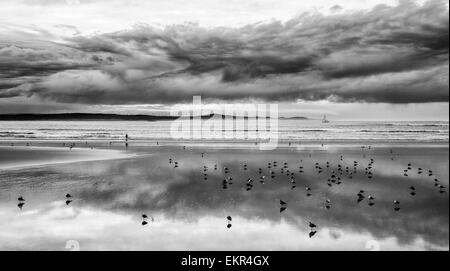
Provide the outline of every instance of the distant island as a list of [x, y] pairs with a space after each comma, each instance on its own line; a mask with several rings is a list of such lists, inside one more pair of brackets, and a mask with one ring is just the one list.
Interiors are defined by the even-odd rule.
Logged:
[[280, 119], [289, 119], [304, 120], [309, 120], [309, 118], [301, 116], [296, 116], [292, 117], [280, 117]]
[[[70, 121], [171, 121], [177, 119], [181, 117], [175, 116], [141, 115], [143, 114], [133, 115], [110, 114], [94, 113], [70, 113], [48, 114], [39, 114], [28, 113], [24, 114], [0, 114], [0, 121], [63, 121], [61, 120]], [[233, 117], [234, 120], [238, 117], [234, 116], [230, 116], [211, 114], [209, 115], [202, 115], [201, 118], [204, 119], [209, 119], [215, 116], [221, 116], [223, 119], [227, 117]], [[280, 117], [280, 119], [300, 119], [305, 120], [309, 118], [304, 117]], [[249, 117], [245, 116], [243, 117], [246, 119]], [[268, 119], [271, 117], [265, 117]]]

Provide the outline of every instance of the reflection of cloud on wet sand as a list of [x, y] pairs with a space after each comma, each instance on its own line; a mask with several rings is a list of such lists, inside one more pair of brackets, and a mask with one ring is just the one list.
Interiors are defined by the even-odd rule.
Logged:
[[[172, 249], [203, 248], [189, 239], [198, 239], [197, 233], [214, 242], [208, 248], [233, 248], [233, 242], [223, 244], [210, 236], [225, 230], [225, 216], [233, 215], [233, 233], [245, 235], [245, 241], [251, 236], [256, 239], [263, 239], [264, 244], [249, 241], [248, 248], [289, 249], [364, 249], [364, 242], [371, 239], [380, 240], [384, 249], [427, 249], [448, 247], [448, 195], [439, 194], [433, 185], [432, 179], [415, 177], [405, 180], [402, 176], [404, 161], [391, 162], [387, 170], [380, 154], [375, 154], [375, 181], [369, 181], [361, 171], [351, 181], [343, 177], [343, 184], [329, 188], [326, 183], [327, 175], [312, 173], [314, 162], [318, 161], [322, 164], [329, 159], [334, 167], [338, 163], [336, 155], [315, 156], [310, 159], [302, 153], [273, 154], [269, 159], [259, 154], [234, 151], [222, 151], [203, 158], [192, 153], [157, 153], [151, 156], [120, 161], [108, 161], [85, 164], [69, 165], [52, 169], [61, 180], [72, 180], [65, 183], [54, 182], [53, 186], [61, 191], [68, 190], [78, 199], [72, 207], [90, 210], [98, 213], [99, 219], [104, 212], [113, 216], [99, 221], [111, 235], [114, 230], [114, 216], [122, 217], [130, 227], [140, 227], [139, 216], [143, 211], [156, 217], [156, 223], [164, 224], [174, 243]], [[275, 182], [268, 177], [264, 185], [259, 183], [257, 168], [266, 166], [268, 161], [286, 161], [296, 174], [297, 187], [292, 191], [288, 177], [281, 177], [278, 168]], [[375, 206], [369, 207], [366, 200], [358, 205], [356, 193], [362, 189], [375, 196]], [[227, 190], [222, 189], [223, 173], [220, 168], [227, 165], [235, 182]], [[318, 235], [310, 240], [307, 235], [309, 219], [320, 226]], [[280, 215], [278, 203], [279, 198], [288, 202], [288, 209]], [[256, 186], [250, 191], [245, 190], [246, 178], [253, 178]], [[169, 154], [181, 164], [177, 170], [168, 164]], [[424, 165], [442, 163], [442, 157], [436, 156], [429, 161], [423, 161]], [[299, 159], [304, 159], [305, 174], [301, 175], [297, 173]], [[402, 210], [397, 213], [393, 211], [393, 199], [401, 201]], [[413, 198], [407, 193], [410, 185], [416, 186], [419, 194]], [[203, 180], [202, 169], [206, 163], [209, 168], [207, 181]], [[311, 187], [313, 195], [308, 198], [305, 194], [305, 186]], [[332, 203], [331, 210], [326, 210], [324, 203], [328, 197]], [[443, 181], [448, 177], [448, 173], [435, 171]], [[347, 155], [358, 160], [363, 161], [355, 151]], [[242, 165], [245, 160], [249, 164], [249, 171], [244, 173]], [[73, 218], [73, 223], [83, 223], [80, 214]], [[9, 177], [12, 181], [27, 173], [17, 173]], [[126, 243], [126, 233], [118, 231], [117, 235]], [[88, 174], [81, 176], [77, 174], [82, 166]], [[297, 244], [289, 240], [287, 232], [295, 240], [302, 240]], [[147, 247], [157, 249], [158, 240], [153, 240], [153, 246]], [[286, 234], [286, 239], [273, 237]], [[218, 171], [212, 170], [217, 162]], [[49, 201], [42, 198], [35, 202]], [[46, 181], [44, 177], [35, 181]], [[169, 243], [160, 247], [167, 248]]]
[[[154, 222], [143, 228], [134, 215], [119, 213], [86, 207], [66, 207], [54, 203], [49, 205], [49, 209], [42, 213], [40, 211], [24, 213], [18, 216], [16, 211], [12, 209], [0, 210], [2, 216], [15, 217], [11, 220], [0, 222], [0, 238], [7, 242], [2, 242], [1, 249], [64, 250], [67, 240], [75, 240], [79, 242], [81, 250], [208, 250], [212, 249], [221, 250], [245, 250], [249, 249], [276, 250], [308, 249], [317, 250], [337, 249], [358, 250], [364, 250], [366, 242], [372, 238], [369, 234], [363, 234], [340, 231], [341, 237], [337, 239], [333, 235], [336, 229], [323, 228], [313, 239], [309, 239], [306, 232], [283, 219], [276, 223], [266, 219], [249, 219], [238, 216], [233, 218], [236, 228], [226, 229], [224, 219], [214, 216], [203, 216], [194, 222], [157, 215]], [[394, 237], [382, 241], [385, 249], [412, 249], [423, 248], [425, 244], [421, 239], [407, 246], [399, 247]], [[73, 216], [76, 211], [77, 215]]]

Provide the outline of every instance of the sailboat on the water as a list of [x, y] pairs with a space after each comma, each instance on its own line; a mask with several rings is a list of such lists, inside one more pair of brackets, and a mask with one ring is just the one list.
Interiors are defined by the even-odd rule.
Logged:
[[329, 123], [330, 122], [327, 118], [325, 114], [322, 120], [322, 123]]

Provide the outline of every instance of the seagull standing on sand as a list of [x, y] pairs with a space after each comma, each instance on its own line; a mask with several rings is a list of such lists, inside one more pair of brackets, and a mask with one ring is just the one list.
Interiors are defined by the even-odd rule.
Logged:
[[312, 195], [311, 192], [311, 188], [309, 187], [306, 188], [307, 193], [307, 197], [310, 197]]
[[416, 194], [416, 188], [413, 186], [411, 186], [410, 189], [411, 190], [410, 193], [411, 196], [415, 196]]
[[400, 202], [397, 200], [395, 200], [394, 203], [394, 209], [395, 211], [399, 211], [400, 209]]

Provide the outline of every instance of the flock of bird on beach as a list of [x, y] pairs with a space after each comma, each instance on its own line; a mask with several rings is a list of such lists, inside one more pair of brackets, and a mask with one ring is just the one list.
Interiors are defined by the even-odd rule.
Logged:
[[[340, 155], [336, 170], [331, 168], [331, 163], [327, 160], [323, 166], [317, 161], [314, 165], [314, 170], [317, 174], [321, 174], [327, 169], [330, 174], [326, 184], [330, 187], [334, 185], [341, 185], [344, 178], [352, 179], [360, 164], [358, 161], [353, 161], [350, 166], [344, 166], [345, 163], [343, 155]], [[271, 179], [274, 180], [277, 176], [275, 169], [279, 168], [280, 174], [284, 175], [290, 179], [291, 189], [296, 189], [295, 171], [290, 168], [288, 162], [279, 163], [277, 161], [267, 162], [266, 168]], [[427, 170], [417, 167], [417, 175], [425, 174], [434, 178], [434, 185], [441, 194], [446, 193], [445, 186], [441, 184], [439, 180], [435, 178], [432, 170]], [[359, 203], [367, 199], [369, 207], [375, 205], [375, 197], [372, 195], [366, 195], [366, 191], [360, 190], [356, 195], [356, 201]], [[223, 167], [224, 178], [222, 182], [222, 188], [227, 189], [233, 184], [233, 180], [230, 169], [226, 166]], [[374, 158], [370, 158], [368, 164], [364, 168], [364, 173], [369, 180], [374, 178], [373, 167], [375, 162]], [[258, 168], [259, 178], [259, 183], [264, 185], [268, 178], [264, 173], [264, 168]], [[308, 225], [310, 229], [309, 236], [311, 239], [317, 232], [317, 225], [310, 221]], [[143, 212], [141, 225], [146, 226], [150, 220], [153, 223], [154, 219]], [[255, 181], [251, 178], [247, 178], [245, 188], [247, 192], [253, 189]], [[282, 213], [287, 209], [288, 205], [286, 201], [279, 199], [279, 212]], [[403, 172], [403, 177], [408, 177], [410, 172], [413, 170], [412, 163], [408, 163], [406, 168]], [[208, 181], [209, 166], [203, 165], [203, 180]], [[176, 169], [180, 167], [180, 163], [169, 157], [168, 163]], [[25, 204], [25, 200], [23, 196], [19, 196], [17, 206], [22, 210]], [[400, 201], [394, 200], [392, 209], [396, 212], [400, 211]], [[73, 200], [71, 195], [68, 192], [65, 196], [65, 204], [70, 205]], [[300, 160], [300, 164], [298, 168], [298, 174], [304, 173], [305, 169], [303, 165], [303, 160]], [[415, 186], [409, 186], [410, 196], [415, 196], [417, 192]], [[331, 209], [332, 203], [330, 199], [325, 199], [325, 209]], [[305, 187], [306, 194], [307, 198], [312, 196], [312, 187]], [[227, 215], [227, 228], [231, 228], [232, 217]], [[247, 163], [243, 163], [242, 170], [245, 172], [249, 170]], [[216, 163], [213, 168], [214, 172], [218, 170], [218, 166]], [[72, 149], [75, 145], [70, 143], [69, 147]], [[201, 152], [202, 159], [206, 155]], [[183, 146], [183, 150], [186, 150], [186, 146]], [[389, 153], [393, 154], [392, 149]]]
[[[327, 185], [330, 187], [342, 184], [344, 178], [353, 179], [354, 174], [358, 173], [357, 169], [360, 164], [358, 161], [353, 161], [352, 166], [342, 166], [345, 164], [343, 155], [340, 155], [339, 159], [341, 162], [337, 164], [337, 170], [331, 170], [331, 174], [327, 180]], [[274, 169], [280, 168], [280, 173], [286, 176], [290, 179], [291, 189], [296, 189], [295, 172], [289, 168], [289, 164], [284, 161], [280, 167], [278, 161], [267, 162], [268, 174], [272, 180], [276, 178], [277, 174]], [[375, 197], [372, 195], [366, 195], [366, 191], [361, 190], [356, 194], [358, 204], [367, 198], [368, 206], [375, 206]], [[224, 178], [222, 182], [222, 188], [226, 189], [233, 184], [233, 178], [230, 174], [230, 170], [227, 166], [223, 167]], [[374, 158], [370, 158], [368, 164], [364, 168], [364, 174], [370, 180], [374, 178], [373, 167], [375, 162]], [[315, 162], [314, 168], [317, 174], [320, 174], [331, 167], [331, 163], [327, 160], [323, 166], [319, 162]], [[445, 193], [445, 186], [441, 184], [437, 178], [434, 178], [434, 186], [438, 188], [438, 192], [441, 194]], [[258, 168], [259, 180], [260, 184], [265, 184], [267, 177], [263, 173], [263, 168]], [[310, 230], [309, 237], [312, 238], [317, 232], [317, 227], [313, 222], [308, 223]], [[254, 180], [248, 177], [245, 187], [246, 191], [251, 191], [254, 186]], [[284, 212], [287, 208], [287, 202], [281, 199], [279, 201], [279, 209], [280, 213]], [[393, 200], [393, 209], [396, 213], [401, 209], [399, 200]], [[209, 166], [203, 165], [203, 179], [207, 182]], [[408, 178], [408, 172], [412, 171], [412, 163], [408, 163], [403, 175]], [[176, 168], [179, 168], [179, 163], [170, 157], [168, 162]], [[415, 186], [409, 186], [410, 196], [416, 196], [416, 190]], [[312, 196], [312, 187], [305, 187], [307, 198]], [[325, 199], [325, 207], [327, 210], [331, 208], [332, 204], [330, 199]], [[303, 160], [300, 160], [300, 165], [298, 168], [298, 173], [304, 173]], [[228, 215], [227, 220], [227, 228], [231, 227], [232, 218]], [[244, 172], [248, 170], [248, 163], [243, 163], [242, 168]], [[418, 166], [416, 174], [420, 175], [425, 171]], [[434, 177], [433, 170], [428, 170], [428, 177]], [[217, 164], [214, 164], [214, 171], [218, 170]], [[204, 152], [200, 155], [204, 158]], [[392, 149], [389, 153], [393, 154]], [[372, 149], [369, 145], [368, 149]], [[395, 160], [392, 156], [391, 160]]]

